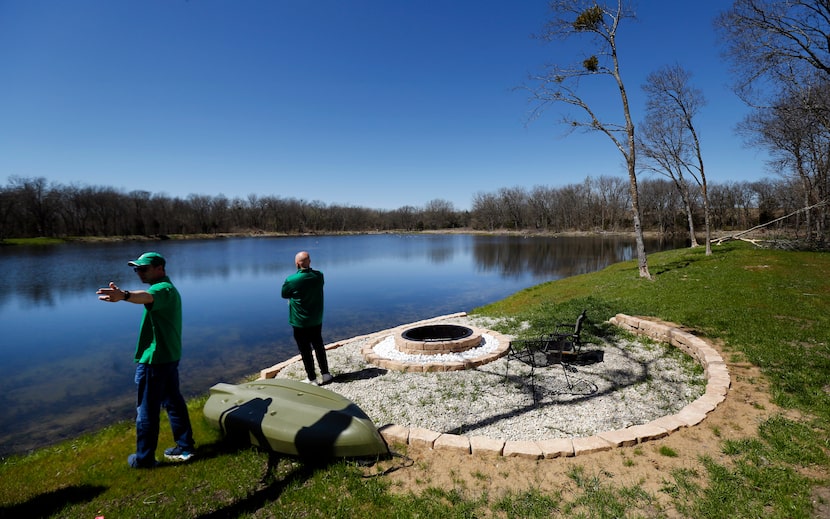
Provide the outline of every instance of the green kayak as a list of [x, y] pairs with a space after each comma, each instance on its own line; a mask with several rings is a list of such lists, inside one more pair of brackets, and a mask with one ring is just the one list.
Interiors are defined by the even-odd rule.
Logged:
[[372, 457], [389, 455], [388, 446], [369, 417], [353, 402], [327, 389], [298, 381], [283, 378], [259, 380], [238, 385], [220, 383], [213, 386], [204, 408], [204, 417], [230, 440], [253, 445], [265, 450], [309, 458]]

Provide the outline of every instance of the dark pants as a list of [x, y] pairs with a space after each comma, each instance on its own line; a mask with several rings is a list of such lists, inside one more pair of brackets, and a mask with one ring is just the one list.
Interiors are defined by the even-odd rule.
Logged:
[[160, 424], [160, 413], [162, 405], [166, 408], [174, 440], [178, 446], [193, 451], [194, 444], [189, 416], [185, 401], [179, 390], [178, 362], [161, 364], [136, 364], [135, 380], [137, 388], [136, 449], [136, 463], [142, 466], [152, 466], [155, 462], [155, 452], [157, 447]]
[[293, 327], [295, 340], [302, 358], [303, 364], [309, 380], [314, 380], [316, 377], [314, 366], [314, 360], [312, 356], [312, 347], [320, 368], [321, 373], [325, 374], [329, 373], [328, 363], [321, 332], [322, 325], [304, 328]]

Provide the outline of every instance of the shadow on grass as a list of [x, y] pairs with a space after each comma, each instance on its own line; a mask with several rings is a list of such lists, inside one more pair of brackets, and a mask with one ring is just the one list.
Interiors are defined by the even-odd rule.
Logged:
[[[262, 476], [252, 492], [245, 497], [217, 510], [198, 516], [200, 519], [233, 518], [254, 513], [279, 499], [285, 489], [303, 483], [312, 478], [315, 472], [326, 469], [340, 459], [334, 456], [332, 449], [328, 448], [347, 424], [341, 423], [344, 417], [352, 421], [350, 416], [339, 414], [328, 414], [313, 426], [309, 427], [305, 438], [300, 433], [295, 441], [297, 449], [301, 454], [296, 456], [267, 451], [251, 445], [250, 438], [258, 438], [264, 445], [268, 445], [268, 440], [260, 429], [262, 410], [267, 408], [267, 403], [254, 401], [251, 410], [243, 410], [241, 422], [235, 424], [230, 420], [230, 430], [226, 429], [224, 437], [216, 442], [200, 446], [197, 461], [231, 455], [237, 452], [253, 448], [268, 455], [267, 465]], [[281, 461], [289, 462], [290, 470], [280, 469]], [[223, 425], [228, 428], [229, 420], [224, 420]], [[244, 407], [240, 406], [236, 411]]]
[[[710, 256], [703, 255], [704, 246], [700, 245], [695, 252], [699, 251], [702, 253], [696, 255], [686, 254], [681, 258], [663, 263], [650, 265], [649, 269], [652, 275], [657, 276], [676, 270], [683, 270], [695, 264], [710, 260], [717, 256], [722, 256], [728, 252], [722, 249], [713, 248]], [[689, 252], [694, 249], [688, 249]]]
[[63, 488], [39, 495], [23, 503], [6, 507], [0, 507], [0, 517], [18, 517], [23, 518], [50, 517], [58, 511], [70, 504], [81, 503], [91, 501], [107, 490], [107, 487], [94, 485], [77, 485]]
[[[279, 462], [284, 459], [298, 459], [274, 453], [269, 453], [267, 467], [255, 491], [244, 498], [227, 506], [200, 516], [196, 519], [209, 519], [232, 518], [247, 514], [252, 514], [279, 499], [285, 489], [294, 484], [309, 480], [317, 470], [324, 469], [332, 462], [326, 461], [303, 460], [292, 470], [280, 479], [276, 476]], [[222, 450], [226, 447], [220, 446], [218, 450]]]

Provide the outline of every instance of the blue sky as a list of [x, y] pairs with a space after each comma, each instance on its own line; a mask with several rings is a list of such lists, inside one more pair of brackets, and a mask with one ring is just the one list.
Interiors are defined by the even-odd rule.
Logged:
[[[531, 104], [526, 93], [515, 89], [550, 62], [568, 64], [572, 46], [535, 40], [549, 14], [545, 0], [237, 0], [0, 0], [0, 177], [43, 177], [62, 184], [103, 186], [185, 197], [191, 194], [247, 198], [251, 194], [383, 209], [424, 205], [435, 198], [451, 201], [457, 209], [469, 209], [474, 195], [507, 187], [559, 186], [602, 175], [627, 176], [620, 153], [603, 134], [566, 133], [560, 122], [561, 108], [550, 108], [540, 120], [527, 121]], [[711, 20], [729, 4], [720, 0], [693, 2], [642, 0], [636, 3], [637, 21], [626, 21], [617, 35], [621, 65], [636, 122], [643, 118], [642, 84], [650, 71], [675, 62], [688, 70], [708, 101], [697, 121], [710, 182], [756, 180], [769, 175], [761, 152], [746, 147], [733, 129], [748, 111], [729, 88], [728, 66], [721, 59]], [[599, 108], [618, 101], [616, 89], [610, 84], [584, 93]]]

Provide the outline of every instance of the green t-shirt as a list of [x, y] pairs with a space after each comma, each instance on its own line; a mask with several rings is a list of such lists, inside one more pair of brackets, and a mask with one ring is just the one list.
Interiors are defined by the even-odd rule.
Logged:
[[145, 305], [136, 351], [135, 358], [137, 363], [160, 364], [181, 360], [182, 342], [182, 308], [180, 294], [167, 276], [150, 286], [147, 290], [154, 298], [153, 303]]
[[299, 270], [285, 280], [281, 290], [281, 296], [289, 301], [289, 324], [295, 327], [304, 328], [322, 325], [323, 320], [324, 300], [323, 290], [324, 278], [322, 272], [310, 268]]

